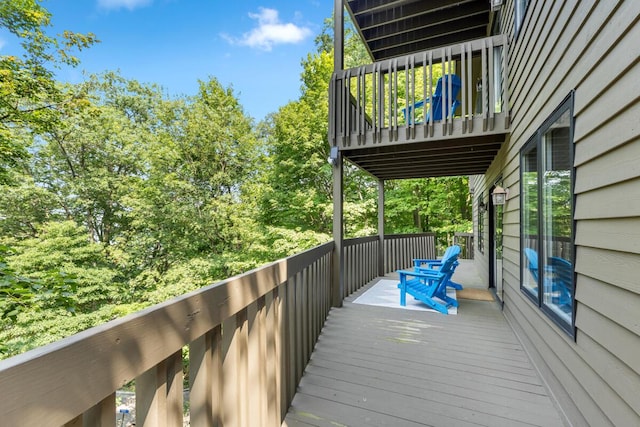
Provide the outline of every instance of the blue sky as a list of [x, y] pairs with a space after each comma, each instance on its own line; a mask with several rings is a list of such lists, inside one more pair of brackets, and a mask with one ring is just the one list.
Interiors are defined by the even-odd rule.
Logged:
[[[59, 80], [77, 82], [83, 79], [82, 70], [92, 73], [108, 70], [119, 70], [124, 77], [161, 85], [168, 95], [194, 95], [197, 90], [197, 79], [206, 80], [210, 75], [216, 78], [225, 86], [232, 86], [246, 113], [258, 120], [299, 96], [301, 60], [315, 50], [314, 38], [321, 31], [324, 19], [332, 14], [333, 1], [327, 0], [93, 0], [49, 0], [42, 3], [52, 14], [53, 31], [59, 33], [66, 29], [77, 32], [93, 32], [102, 42], [79, 54], [82, 64], [76, 69], [63, 71], [58, 74]], [[10, 41], [0, 39], [0, 54], [12, 50]]]

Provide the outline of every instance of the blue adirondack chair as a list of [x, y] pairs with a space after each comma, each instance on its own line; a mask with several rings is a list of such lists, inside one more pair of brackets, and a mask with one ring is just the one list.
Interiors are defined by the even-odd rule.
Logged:
[[[453, 116], [460, 103], [457, 99], [462, 84], [460, 78], [454, 74], [448, 74], [439, 78], [437, 82], [434, 94], [429, 98], [419, 101], [414, 104], [402, 109], [404, 117], [406, 123], [412, 124], [412, 110], [417, 110], [423, 107], [425, 103], [430, 104], [424, 122], [429, 121], [429, 116], [433, 113], [433, 121], [439, 121], [443, 119], [442, 108], [443, 103], [445, 103], [445, 109], [446, 117]], [[449, 81], [451, 81], [451, 96], [452, 100], [451, 109], [447, 111], [449, 88]]]
[[538, 269], [538, 256], [537, 252], [533, 249], [529, 248], [523, 248], [528, 262], [527, 267], [537, 283], [539, 278]]
[[[413, 259], [415, 271], [430, 270], [439, 270], [442, 264], [442, 260], [454, 256], [457, 258], [461, 252], [460, 246], [456, 245], [452, 245], [446, 249], [442, 259]], [[453, 288], [457, 290], [462, 290], [463, 286], [460, 284], [452, 281], [451, 278], [456, 268], [460, 263], [456, 260], [454, 263], [448, 278], [446, 286]]]
[[559, 292], [558, 303], [560, 305], [570, 305], [572, 300], [573, 292], [573, 268], [571, 262], [563, 258], [554, 256], [548, 259], [548, 266], [552, 269], [553, 277], [554, 289]]
[[[550, 290], [560, 295], [553, 298], [553, 302], [560, 305], [564, 305], [571, 304], [573, 291], [573, 268], [571, 263], [565, 259], [557, 256], [553, 256], [548, 258], [545, 268], [546, 275], [545, 280], [549, 281]], [[538, 252], [531, 248], [525, 248], [524, 250], [528, 263], [527, 267], [537, 283], [539, 276]]]
[[457, 255], [454, 254], [441, 260], [442, 263], [439, 270], [425, 269], [420, 271], [412, 270], [398, 270], [400, 281], [398, 285], [400, 292], [400, 306], [406, 306], [406, 295], [407, 293], [428, 306], [444, 314], [448, 314], [448, 308], [452, 306], [457, 307], [458, 302], [446, 294], [447, 283], [452, 273], [453, 265], [457, 260]]

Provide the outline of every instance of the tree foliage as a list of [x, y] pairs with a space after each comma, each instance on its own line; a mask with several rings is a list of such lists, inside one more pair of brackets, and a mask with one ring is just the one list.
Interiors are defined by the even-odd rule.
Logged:
[[467, 232], [472, 230], [472, 215], [468, 187], [468, 177], [442, 177], [436, 178], [414, 179], [390, 182], [385, 188], [385, 229], [392, 233], [432, 232], [436, 234], [438, 249], [442, 250], [446, 246], [452, 244], [454, 232]]
[[[332, 167], [328, 163], [328, 85], [333, 69], [332, 37], [328, 26], [317, 39], [317, 51], [302, 59], [301, 95], [258, 124], [246, 115], [231, 87], [224, 87], [213, 77], [200, 82], [197, 94], [169, 99], [157, 85], [146, 85], [108, 70], [74, 86], [56, 83], [52, 69], [60, 65], [78, 63], [70, 52], [90, 46], [96, 37], [66, 32], [54, 39], [45, 33], [51, 16], [36, 0], [0, 1], [0, 24], [23, 41], [24, 57], [0, 57], [0, 253], [0, 354], [9, 355], [56, 340], [84, 329], [322, 243], [331, 240], [333, 197]], [[390, 233], [434, 231], [446, 241], [454, 231], [468, 231], [471, 223], [466, 177], [392, 182], [386, 183], [386, 231]], [[344, 216], [347, 237], [377, 233], [377, 180], [347, 162], [345, 166]], [[352, 30], [348, 30], [345, 63], [352, 67], [368, 61], [367, 52]]]
[[78, 59], [72, 55], [73, 51], [86, 48], [98, 41], [93, 34], [82, 34], [66, 31], [56, 37], [48, 36], [45, 29], [51, 25], [51, 14], [36, 0], [1, 0], [0, 5], [0, 27], [4, 28], [21, 41], [22, 55], [0, 55], [0, 183], [8, 180], [8, 170], [27, 157], [27, 147], [29, 140], [25, 141], [24, 130], [28, 129], [35, 132], [51, 129], [58, 124], [58, 116], [57, 107], [72, 100], [61, 93], [55, 80], [53, 69], [64, 64], [74, 66], [78, 64]]

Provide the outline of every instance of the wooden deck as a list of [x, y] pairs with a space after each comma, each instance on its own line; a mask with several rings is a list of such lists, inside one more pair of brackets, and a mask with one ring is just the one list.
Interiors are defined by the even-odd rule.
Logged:
[[[458, 314], [447, 316], [435, 313], [364, 305], [352, 303], [369, 285], [347, 299], [342, 308], [332, 309], [302, 379], [283, 426], [507, 426], [562, 426], [563, 422], [546, 389], [519, 342], [503, 316], [497, 303], [461, 299]], [[470, 269], [473, 264], [463, 263], [453, 277], [467, 287], [484, 287]]]

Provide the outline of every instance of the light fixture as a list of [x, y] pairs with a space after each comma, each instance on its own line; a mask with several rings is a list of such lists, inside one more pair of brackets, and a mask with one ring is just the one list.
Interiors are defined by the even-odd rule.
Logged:
[[487, 205], [483, 202], [485, 201], [481, 200], [478, 205], [479, 210], [482, 211], [486, 211], [487, 209]]
[[496, 186], [493, 191], [492, 194], [492, 200], [494, 205], [505, 205], [508, 194], [508, 190], [505, 189], [500, 186]]
[[335, 166], [337, 165], [338, 153], [338, 147], [336, 146], [332, 146], [330, 150], [330, 154], [327, 160], [330, 165]]

